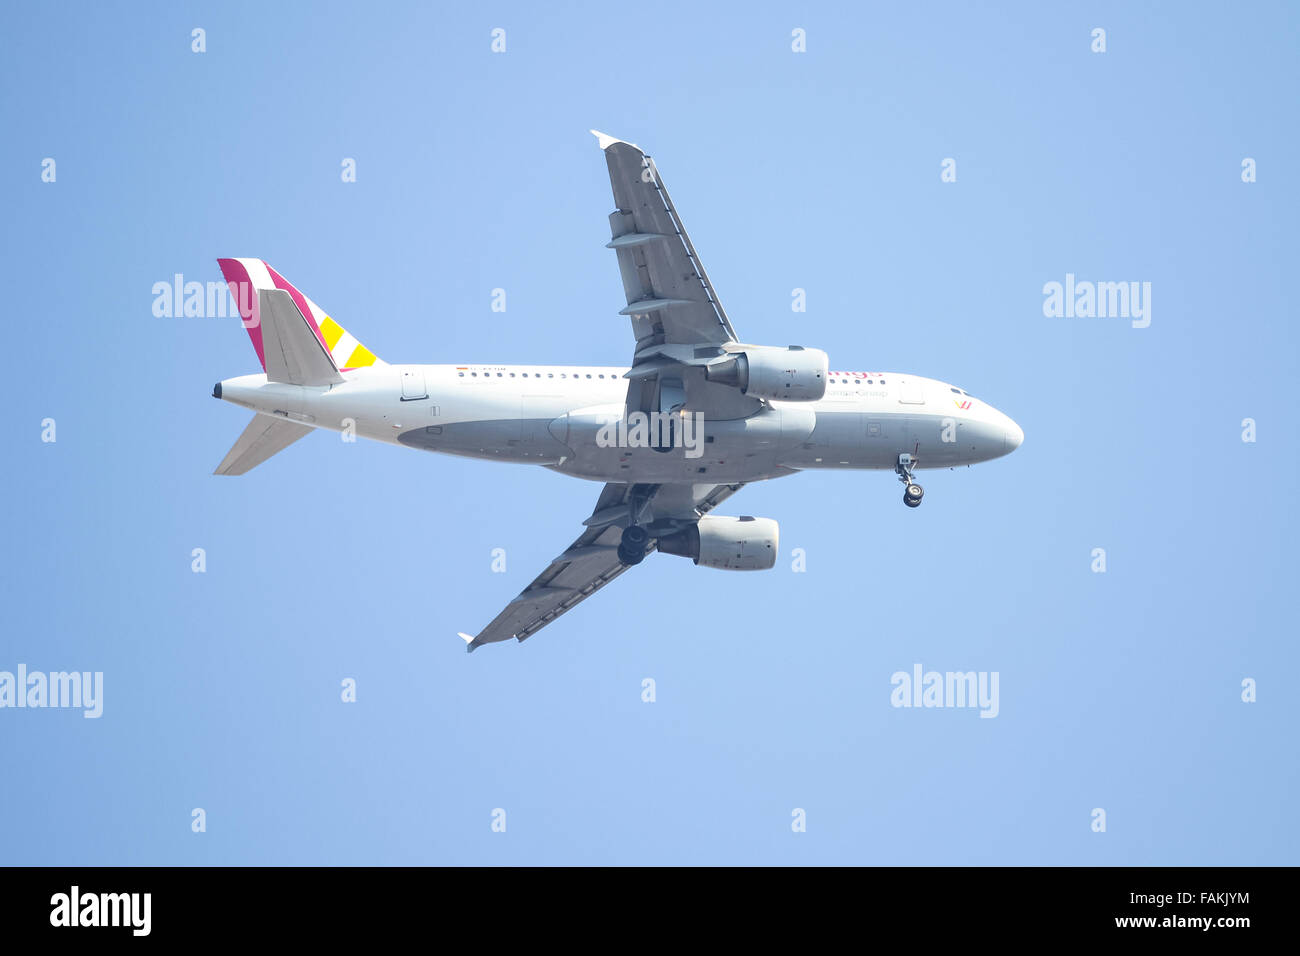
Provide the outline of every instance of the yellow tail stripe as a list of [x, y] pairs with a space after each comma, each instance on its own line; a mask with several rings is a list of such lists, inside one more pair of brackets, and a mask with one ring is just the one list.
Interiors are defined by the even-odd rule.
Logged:
[[326, 316], [319, 327], [328, 349], [332, 351], [335, 346], [344, 333], [344, 329], [330, 317]]
[[362, 345], [358, 345], [346, 362], [343, 367], [352, 368], [366, 367], [372, 365], [376, 360], [376, 356]]

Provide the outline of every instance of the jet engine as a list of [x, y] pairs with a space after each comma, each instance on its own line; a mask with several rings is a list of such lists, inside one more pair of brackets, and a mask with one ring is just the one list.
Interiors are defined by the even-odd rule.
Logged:
[[657, 547], [660, 552], [692, 558], [696, 565], [729, 570], [770, 570], [776, 562], [779, 538], [779, 527], [776, 520], [746, 516], [738, 517], [705, 515], [694, 525], [673, 535], [659, 537]]
[[763, 399], [791, 401], [817, 401], [825, 395], [829, 372], [828, 356], [824, 351], [800, 346], [778, 347], [760, 347], [748, 348], [706, 368], [706, 378], [710, 381], [737, 387], [745, 395]]

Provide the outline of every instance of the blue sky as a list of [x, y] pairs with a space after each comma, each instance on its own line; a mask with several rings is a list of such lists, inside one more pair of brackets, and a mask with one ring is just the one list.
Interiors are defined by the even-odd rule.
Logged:
[[[1277, 864], [1297, 862], [1294, 431], [1298, 12], [1285, 4], [904, 5], [583, 5], [156, 4], [9, 8], [0, 34], [4, 247], [12, 314], [4, 402], [6, 524], [0, 669], [103, 671], [105, 713], [0, 709], [0, 862], [66, 864], [416, 863], [485, 864]], [[576, 535], [600, 487], [554, 474], [313, 435], [241, 479], [211, 476], [246, 415], [208, 396], [213, 382], [257, 369], [237, 320], [154, 317], [154, 282], [220, 279], [217, 256], [262, 256], [388, 361], [625, 364], [633, 345], [608, 235], [609, 183], [590, 126], [637, 142], [651, 151], [738, 332], [746, 341], [823, 347], [835, 368], [908, 371], [954, 382], [1016, 418], [1028, 437], [1012, 457], [958, 472], [927, 472], [924, 508], [904, 509], [892, 473], [805, 474], [748, 487], [720, 510], [778, 518], [783, 554], [772, 572], [728, 575], [658, 555], [529, 641], [466, 654], [455, 632], [478, 630]], [[890, 675], [915, 666], [1000, 674], [1000, 712], [892, 708]], [[1042, 287], [1066, 277], [1152, 283], [1151, 322], [1044, 317]], [[491, 289], [507, 289], [507, 312], [491, 312]], [[191, 573], [191, 549], [206, 549], [207, 572]], [[791, 312], [791, 289], [806, 289], [807, 312]], [[341, 183], [342, 159], [356, 159], [357, 182]], [[357, 702], [340, 702], [342, 679], [356, 680]], [[507, 573], [492, 573], [492, 549], [506, 549]]]

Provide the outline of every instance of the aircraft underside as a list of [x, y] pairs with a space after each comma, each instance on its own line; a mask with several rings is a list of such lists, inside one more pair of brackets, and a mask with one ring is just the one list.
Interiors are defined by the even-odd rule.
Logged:
[[1024, 435], [1010, 418], [956, 386], [924, 377], [886, 372], [834, 372], [824, 351], [810, 347], [749, 345], [738, 338], [651, 158], [635, 145], [596, 132], [608, 168], [614, 201], [608, 246], [617, 258], [635, 347], [631, 364], [621, 367], [502, 365], [390, 365], [379, 358], [260, 258], [218, 260], [264, 372], [219, 382], [212, 394], [256, 412], [215, 472], [242, 475], [315, 429], [445, 454], [544, 467], [604, 485], [580, 536], [477, 635], [462, 634], [469, 648], [534, 634], [656, 551], [724, 570], [763, 570], [775, 566], [780, 530], [772, 518], [715, 515], [714, 508], [748, 483], [817, 469], [884, 469], [896, 472], [907, 508], [917, 508], [925, 492], [914, 478], [915, 470], [971, 464], [1002, 456], [1018, 447]]
[[[809, 415], [809, 410], [774, 409], [745, 420], [702, 423], [702, 440], [684, 444], [637, 447], [601, 445], [600, 425], [579, 415], [453, 422], [404, 430], [395, 439], [406, 447], [492, 461], [542, 465], [573, 477], [610, 482], [749, 482], [783, 476], [805, 469], [895, 470], [900, 453], [911, 453], [917, 469], [953, 467], [983, 461], [1000, 454], [1007, 443], [1002, 430], [965, 421], [954, 429], [962, 431], [961, 441], [946, 443], [936, 439], [942, 430], [942, 417], [825, 410]], [[812, 418], [811, 427], [790, 428], [790, 418]]]

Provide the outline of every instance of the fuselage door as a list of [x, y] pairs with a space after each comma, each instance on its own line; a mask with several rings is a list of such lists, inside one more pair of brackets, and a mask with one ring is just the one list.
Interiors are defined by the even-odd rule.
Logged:
[[423, 399], [428, 397], [423, 368], [417, 367], [407, 367], [400, 370], [402, 397], [402, 401], [409, 401]]

